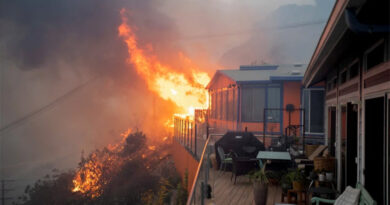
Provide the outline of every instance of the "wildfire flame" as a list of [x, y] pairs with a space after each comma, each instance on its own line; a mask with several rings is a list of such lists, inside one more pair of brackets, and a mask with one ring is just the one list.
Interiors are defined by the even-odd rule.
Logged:
[[[161, 98], [174, 102], [179, 110], [177, 115], [184, 117], [193, 116], [196, 108], [205, 109], [208, 107], [208, 94], [205, 87], [210, 80], [209, 75], [205, 72], [200, 71], [183, 53], [178, 53], [178, 57], [185, 65], [189, 70], [190, 75], [179, 72], [167, 65], [160, 63], [155, 56], [147, 55], [145, 51], [137, 45], [137, 38], [132, 27], [129, 26], [126, 14], [126, 10], [122, 9], [120, 13], [122, 18], [122, 23], [118, 28], [119, 36], [123, 39], [127, 46], [129, 55], [128, 62], [134, 65], [137, 72], [145, 81], [150, 90], [157, 93]], [[110, 179], [102, 176], [111, 176], [128, 160], [132, 158], [126, 159], [121, 158], [119, 153], [123, 150], [126, 138], [132, 130], [129, 130], [122, 134], [123, 138], [121, 142], [114, 145], [110, 145], [104, 150], [98, 150], [91, 154], [87, 161], [84, 161], [73, 179], [73, 192], [79, 192], [91, 198], [99, 197], [102, 193], [102, 186], [108, 183]], [[148, 146], [147, 149], [151, 152], [156, 150], [157, 146]], [[168, 120], [165, 126], [172, 127], [172, 121]], [[147, 159], [148, 155], [145, 153], [140, 156]], [[163, 141], [168, 139], [164, 137]]]
[[208, 107], [208, 94], [205, 87], [211, 79], [206, 72], [202, 72], [195, 66], [193, 64], [190, 59], [185, 56], [181, 53], [178, 53], [178, 58], [186, 62], [186, 65], [190, 71], [191, 75], [189, 76], [179, 72], [167, 65], [164, 65], [157, 60], [155, 56], [148, 56], [144, 50], [137, 45], [137, 38], [132, 27], [128, 23], [128, 19], [126, 16], [126, 9], [121, 10], [122, 23], [118, 28], [119, 35], [124, 41], [128, 47], [129, 59], [128, 58], [129, 63], [133, 64], [137, 72], [147, 83], [149, 89], [157, 93], [162, 98], [166, 100], [170, 100], [176, 104], [180, 110], [180, 114], [184, 114], [192, 116], [194, 115], [194, 109], [199, 108], [204, 109]]
[[118, 143], [114, 145], [108, 145], [106, 150], [97, 150], [91, 154], [87, 162], [86, 160], [76, 173], [73, 182], [73, 187], [72, 192], [79, 192], [91, 198], [99, 197], [102, 193], [102, 185], [107, 183], [109, 179], [103, 179], [102, 175], [105, 173], [114, 173], [125, 161], [131, 159], [125, 159], [121, 158], [119, 154], [124, 148], [124, 144], [127, 137], [131, 132], [131, 129], [128, 129], [127, 131], [121, 134], [122, 140]]

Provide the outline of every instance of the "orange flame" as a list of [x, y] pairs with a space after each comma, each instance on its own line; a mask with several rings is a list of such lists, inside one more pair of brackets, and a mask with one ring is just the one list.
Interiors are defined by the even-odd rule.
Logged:
[[[148, 88], [152, 91], [157, 93], [162, 99], [169, 100], [175, 103], [180, 113], [175, 115], [186, 117], [193, 117], [196, 108], [205, 109], [208, 107], [208, 94], [205, 87], [211, 79], [206, 72], [201, 72], [183, 53], [178, 53], [178, 57], [185, 65], [189, 70], [190, 75], [179, 72], [170, 67], [159, 62], [155, 56], [149, 56], [137, 45], [137, 38], [133, 30], [128, 24], [128, 19], [126, 16], [126, 10], [122, 8], [121, 13], [122, 19], [122, 23], [118, 28], [118, 35], [123, 39], [127, 46], [129, 55], [128, 62], [134, 66], [138, 74], [146, 81]], [[115, 174], [115, 170], [119, 170], [120, 166], [128, 160], [133, 160], [130, 158], [123, 159], [117, 154], [123, 150], [125, 141], [131, 130], [122, 134], [123, 138], [120, 143], [113, 145], [108, 145], [105, 151], [97, 150], [85, 161], [76, 173], [73, 182], [73, 192], [79, 192], [91, 198], [99, 197], [102, 193], [102, 186], [108, 183], [110, 179], [102, 176]], [[156, 150], [157, 146], [147, 146], [150, 153]], [[172, 126], [172, 121], [168, 120], [164, 125], [168, 127]], [[147, 153], [143, 153], [140, 157], [147, 158]], [[167, 140], [166, 136], [163, 141]]]
[[137, 43], [137, 38], [132, 28], [128, 24], [128, 19], [126, 16], [126, 9], [121, 10], [122, 23], [118, 28], [119, 36], [122, 37], [128, 48], [129, 57], [128, 61], [135, 66], [137, 72], [147, 83], [149, 89], [157, 93], [162, 98], [166, 100], [170, 100], [174, 102], [180, 110], [180, 114], [186, 114], [192, 116], [194, 115], [194, 109], [199, 108], [204, 109], [208, 107], [208, 94], [205, 87], [211, 79], [208, 74], [200, 71], [192, 63], [190, 59], [186, 57], [181, 53], [178, 54], [178, 58], [185, 62], [190, 70], [191, 75], [187, 76], [183, 73], [179, 73], [170, 67], [162, 64], [157, 60], [155, 56], [149, 56], [141, 49]]
[[79, 192], [91, 198], [99, 197], [102, 193], [102, 185], [107, 184], [109, 179], [103, 179], [102, 177], [103, 173], [114, 173], [125, 161], [131, 159], [126, 159], [120, 158], [119, 152], [121, 152], [124, 148], [124, 144], [127, 137], [130, 133], [132, 129], [128, 129], [127, 131], [121, 134], [122, 140], [118, 143], [114, 145], [108, 145], [106, 150], [97, 150], [91, 154], [87, 161], [85, 161], [76, 173], [73, 182], [73, 187], [72, 192]]

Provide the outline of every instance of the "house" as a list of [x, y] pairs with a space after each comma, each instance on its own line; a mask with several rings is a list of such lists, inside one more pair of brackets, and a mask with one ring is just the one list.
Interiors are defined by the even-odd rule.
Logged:
[[[323, 109], [324, 90], [323, 86], [315, 86], [307, 89], [303, 89], [301, 82], [304, 73], [306, 69], [306, 65], [298, 64], [290, 65], [258, 65], [242, 66], [237, 70], [218, 70], [207, 87], [210, 97], [210, 106], [208, 123], [210, 127], [210, 132], [223, 134], [229, 131], [248, 131], [253, 132], [258, 135], [271, 136], [280, 136], [288, 132], [304, 133], [314, 139], [323, 140]], [[305, 132], [301, 132], [304, 128]]]
[[389, 185], [390, 175], [390, 132], [390, 22], [390, 6], [388, 0], [369, 1], [361, 0], [338, 0], [335, 5], [330, 17], [314, 52], [303, 79], [304, 87], [309, 88], [319, 82], [325, 82], [326, 86], [325, 105], [325, 119], [324, 123], [326, 140], [330, 153], [337, 158], [337, 187], [341, 192], [348, 185], [353, 186], [360, 181], [379, 204], [390, 204], [390, 189]]

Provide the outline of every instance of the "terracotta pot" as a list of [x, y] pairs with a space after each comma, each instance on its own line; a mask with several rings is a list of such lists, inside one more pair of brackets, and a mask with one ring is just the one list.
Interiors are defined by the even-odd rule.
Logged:
[[268, 184], [264, 183], [255, 182], [254, 184], [253, 182], [253, 194], [254, 200], [256, 205], [266, 205], [267, 200]]
[[293, 186], [293, 190], [298, 191], [302, 191], [303, 189], [303, 183], [299, 181], [294, 181], [292, 182]]
[[280, 182], [276, 179], [269, 178], [268, 180], [271, 185], [278, 185], [279, 183]]

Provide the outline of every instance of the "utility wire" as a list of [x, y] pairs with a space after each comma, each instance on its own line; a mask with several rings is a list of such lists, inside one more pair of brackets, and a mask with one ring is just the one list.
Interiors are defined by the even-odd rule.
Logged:
[[192, 40], [203, 39], [221, 37], [239, 35], [250, 34], [256, 32], [260, 32], [271, 31], [289, 29], [303, 27], [314, 25], [322, 24], [326, 23], [326, 20], [322, 19], [317, 21], [298, 23], [294, 24], [285, 25], [274, 27], [271, 26], [267, 27], [259, 27], [254, 29], [242, 31], [215, 34], [201, 35], [190, 36], [177, 39], [178, 41], [183, 40]]
[[92, 82], [98, 78], [94, 77], [69, 91], [63, 95], [57, 98], [53, 101], [38, 109], [24, 116], [19, 119], [12, 122], [0, 128], [0, 136], [2, 139], [4, 133], [8, 131], [21, 125], [27, 121], [31, 119], [37, 115], [42, 113], [50, 109], [55, 107], [58, 104], [62, 102]]

